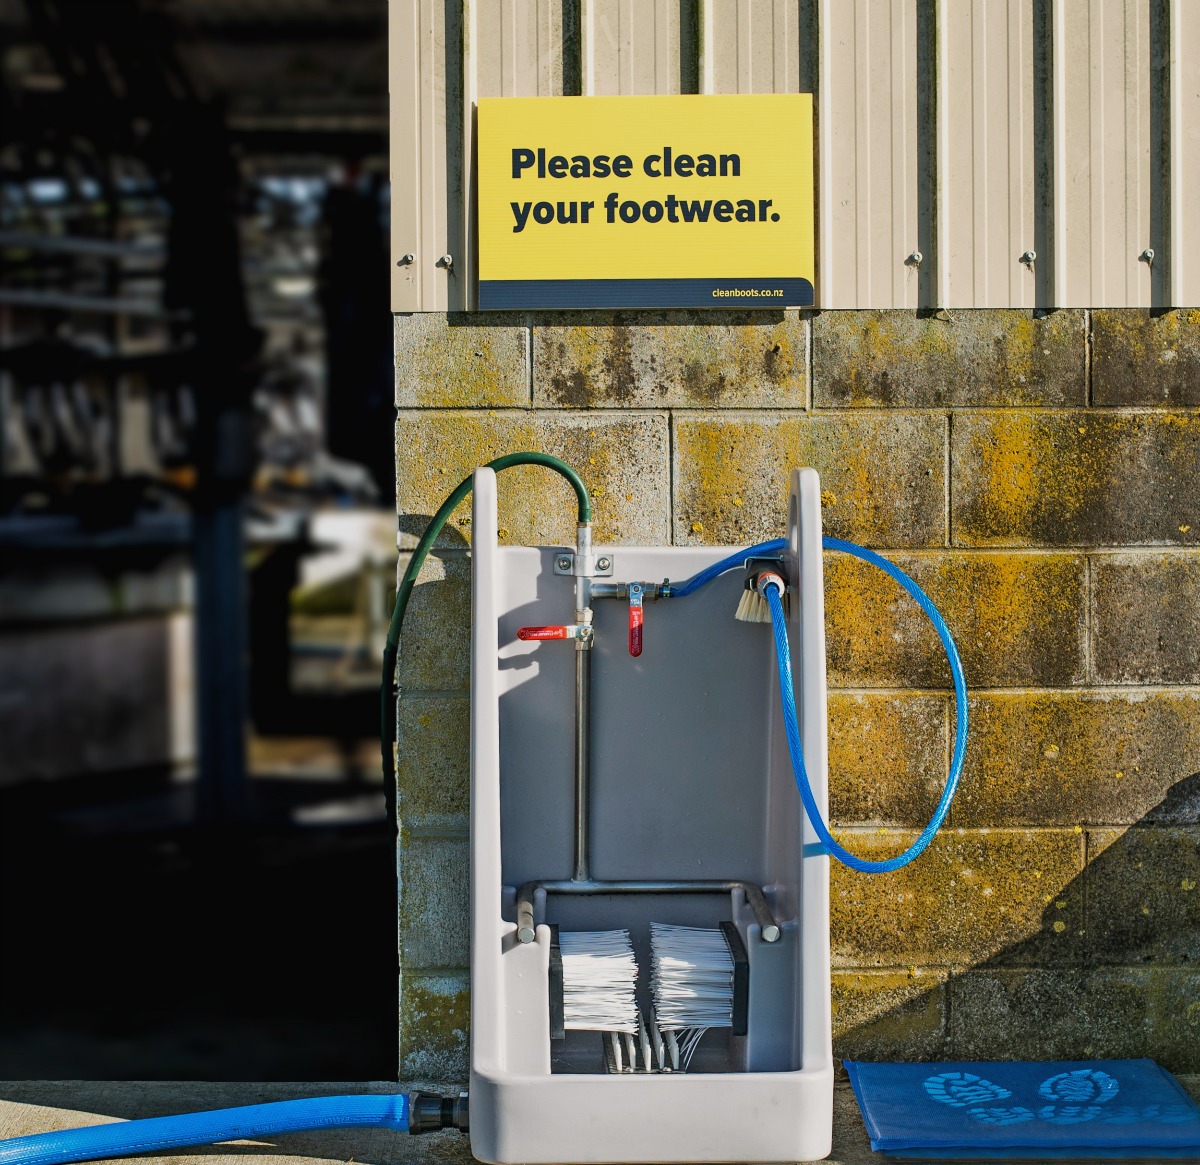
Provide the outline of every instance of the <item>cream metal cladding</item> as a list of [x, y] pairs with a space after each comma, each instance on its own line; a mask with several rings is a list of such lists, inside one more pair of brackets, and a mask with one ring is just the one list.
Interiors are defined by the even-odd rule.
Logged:
[[825, 308], [1188, 306], [1200, 299], [1200, 0], [390, 0], [393, 208], [393, 309], [400, 312], [474, 308], [472, 177], [474, 101], [483, 96], [769, 92], [815, 92], [817, 131], [817, 305]]

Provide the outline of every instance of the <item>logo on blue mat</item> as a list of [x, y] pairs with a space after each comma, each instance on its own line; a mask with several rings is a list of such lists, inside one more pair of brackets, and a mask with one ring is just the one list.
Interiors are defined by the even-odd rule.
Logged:
[[1011, 1092], [983, 1078], [967, 1072], [948, 1072], [926, 1078], [924, 1088], [932, 1100], [953, 1107], [964, 1107], [986, 1101], [996, 1101], [1011, 1096]]
[[1103, 1104], [1115, 1097], [1119, 1091], [1119, 1084], [1115, 1079], [1103, 1071], [1087, 1069], [1081, 1069], [1059, 1074], [1049, 1078], [1040, 1085], [1039, 1092], [1045, 1099], [1079, 1104]]
[[1056, 1102], [1040, 1106], [1036, 1111], [1020, 1105], [1000, 1106], [994, 1102], [1012, 1097], [1009, 1090], [982, 1077], [966, 1072], [947, 1072], [928, 1077], [922, 1084], [930, 1100], [949, 1106], [966, 1109], [969, 1116], [982, 1124], [1009, 1125], [1038, 1120], [1054, 1125], [1070, 1125], [1095, 1121], [1114, 1125], [1147, 1122], [1170, 1124], [1185, 1123], [1197, 1119], [1194, 1110], [1184, 1104], [1119, 1105], [1104, 1107], [1121, 1092], [1117, 1078], [1099, 1070], [1079, 1069], [1058, 1074], [1043, 1081], [1037, 1090], [1042, 1098]]

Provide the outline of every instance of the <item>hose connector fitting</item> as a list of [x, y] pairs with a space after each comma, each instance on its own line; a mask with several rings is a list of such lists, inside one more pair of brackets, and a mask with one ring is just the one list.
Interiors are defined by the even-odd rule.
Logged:
[[[577, 525], [576, 536], [575, 570], [576, 580], [576, 608], [580, 611], [589, 609], [591, 605], [591, 593], [592, 577], [595, 572], [595, 562], [592, 539], [592, 527], [590, 522], [582, 522]], [[577, 615], [577, 621], [585, 621]]]
[[745, 577], [743, 593], [734, 617], [740, 621], [756, 623], [767, 623], [771, 621], [770, 606], [767, 596], [770, 587], [777, 588], [782, 601], [787, 604], [788, 590], [786, 580], [782, 572], [783, 562], [778, 558], [750, 557], [745, 562]]
[[755, 589], [762, 598], [767, 599], [767, 589], [773, 586], [777, 588], [782, 598], [787, 592], [787, 586], [783, 577], [774, 571], [764, 569], [755, 580]]
[[413, 1135], [450, 1128], [456, 1128], [463, 1133], [469, 1132], [469, 1106], [468, 1093], [464, 1091], [456, 1097], [444, 1097], [429, 1093], [414, 1092], [409, 1095], [409, 1117], [408, 1132]]

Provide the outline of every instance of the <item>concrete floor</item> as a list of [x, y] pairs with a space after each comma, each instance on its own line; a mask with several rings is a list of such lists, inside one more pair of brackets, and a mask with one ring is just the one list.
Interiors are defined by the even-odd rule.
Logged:
[[[408, 1089], [391, 1083], [279, 1083], [14, 1081], [0, 1083], [0, 1137], [6, 1138], [121, 1119], [155, 1116], [302, 1097], [354, 1093], [387, 1093]], [[148, 1156], [134, 1159], [144, 1165], [317, 1165], [322, 1162], [362, 1165], [416, 1165], [472, 1161], [467, 1138], [458, 1133], [446, 1132], [414, 1137], [388, 1130], [347, 1129], [291, 1134], [266, 1141], [241, 1142], [195, 1150], [192, 1155]], [[872, 1152], [849, 1085], [841, 1082], [835, 1087], [832, 1165], [865, 1165], [886, 1159]], [[1193, 1096], [1200, 1100], [1199, 1076], [1182, 1080]]]

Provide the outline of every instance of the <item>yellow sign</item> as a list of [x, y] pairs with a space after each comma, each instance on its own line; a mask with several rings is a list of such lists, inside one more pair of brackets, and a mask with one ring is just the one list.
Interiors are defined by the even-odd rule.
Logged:
[[810, 306], [813, 302], [814, 199], [811, 95], [769, 95], [524, 98], [481, 99], [478, 104], [479, 309]]

